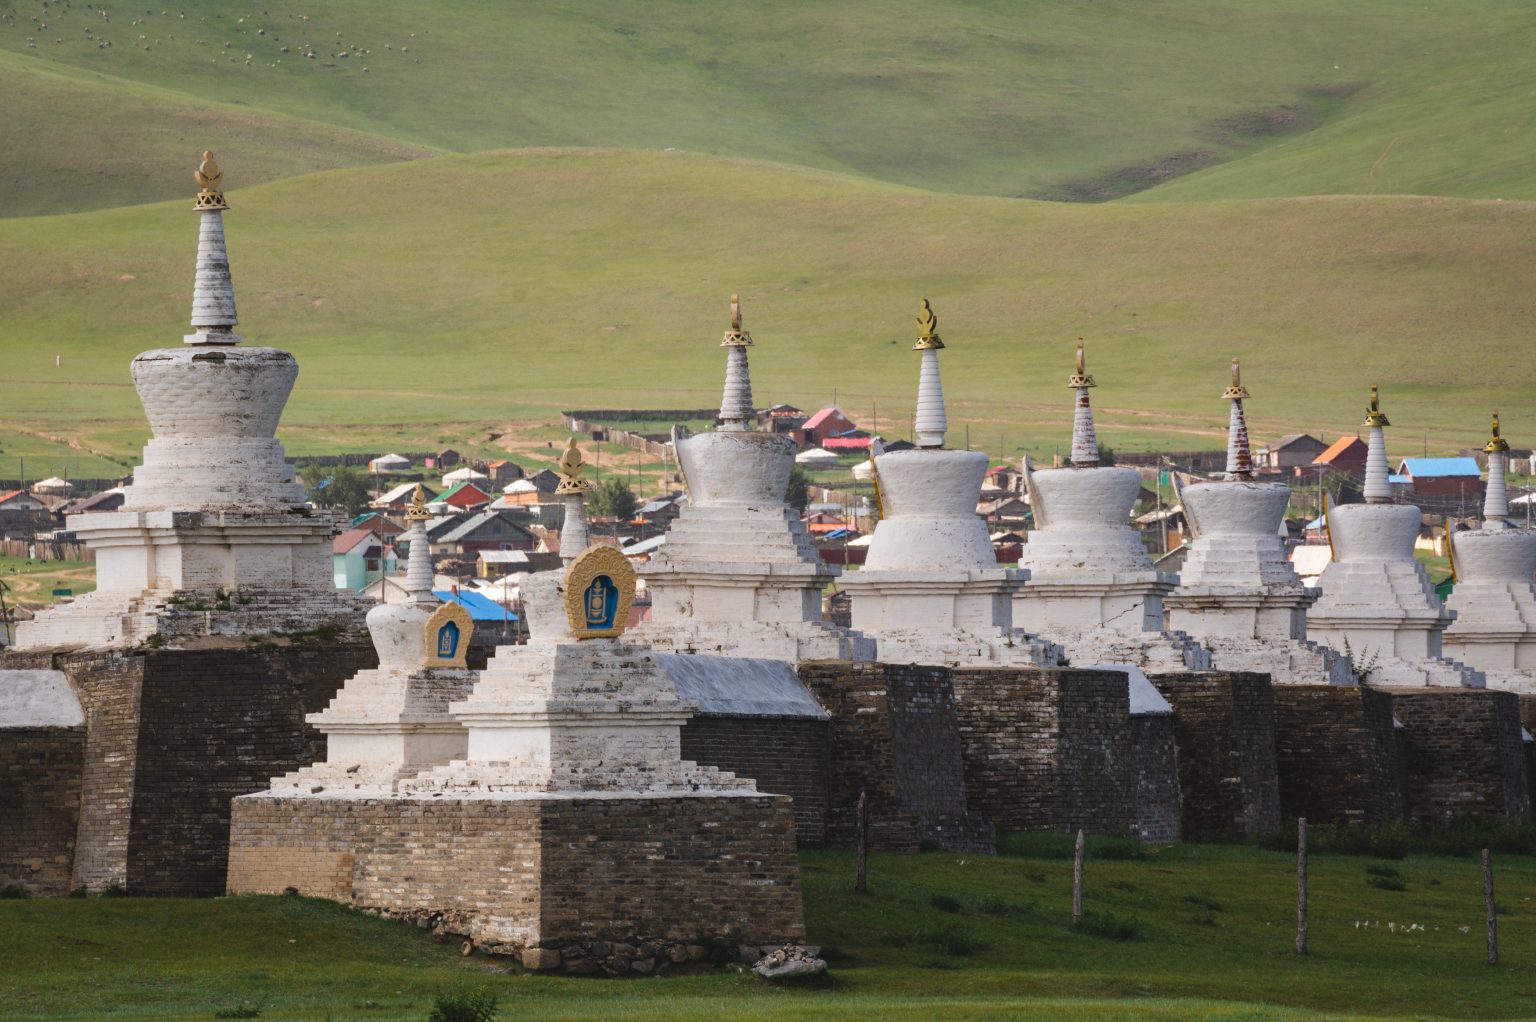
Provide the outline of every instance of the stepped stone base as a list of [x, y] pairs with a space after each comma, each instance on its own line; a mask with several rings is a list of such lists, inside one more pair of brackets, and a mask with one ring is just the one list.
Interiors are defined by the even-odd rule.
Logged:
[[1227, 672], [1152, 675], [1150, 680], [1174, 708], [1179, 772], [1183, 797], [1183, 835], [1190, 840], [1249, 839], [1279, 827], [1281, 817], [1277, 770], [1274, 715], [1270, 680], [1264, 675]]
[[572, 794], [368, 798], [278, 797], [265, 793], [234, 799], [227, 889], [232, 893], [281, 893], [290, 888], [402, 919], [439, 919], [442, 927], [491, 950], [514, 951], [586, 941], [626, 942], [675, 941], [709, 937], [753, 944], [804, 940], [805, 933], [792, 812], [787, 796], [711, 794], [657, 796]]
[[630, 641], [647, 645], [659, 652], [688, 653], [781, 660], [792, 663], [814, 660], [873, 660], [876, 656], [876, 644], [874, 640], [857, 632], [820, 621], [777, 623], [746, 620], [728, 621], [701, 618], [673, 623], [647, 622], [627, 633]]
[[1211, 669], [1211, 654], [1199, 643], [1180, 631], [1128, 631], [1102, 627], [1076, 632], [1053, 633], [1048, 637], [1062, 647], [1068, 665], [1106, 664], [1124, 664], [1136, 667], [1147, 673], [1178, 672]]
[[1375, 825], [1403, 817], [1401, 768], [1393, 717], [1393, 699], [1387, 692], [1364, 686], [1316, 685], [1276, 685], [1272, 690], [1281, 810], [1285, 819], [1304, 817], [1314, 823], [1359, 823]]
[[1310, 640], [1221, 637], [1210, 636], [1200, 640], [1209, 652], [1213, 667], [1219, 670], [1269, 674], [1275, 685], [1324, 685], [1353, 686], [1356, 681], [1349, 659], [1335, 651]]
[[880, 661], [886, 663], [913, 663], [954, 668], [1015, 667], [1056, 667], [1065, 655], [1060, 645], [1016, 630], [1010, 634], [1000, 629], [985, 632], [958, 630], [941, 632], [916, 630], [887, 630], [875, 633]]

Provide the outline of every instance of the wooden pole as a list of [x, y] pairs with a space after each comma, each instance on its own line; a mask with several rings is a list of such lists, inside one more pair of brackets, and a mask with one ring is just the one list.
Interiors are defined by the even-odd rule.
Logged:
[[1490, 965], [1498, 965], [1497, 928], [1497, 919], [1490, 851], [1485, 848], [1481, 853], [1487, 932], [1487, 960]]
[[1303, 817], [1298, 819], [1297, 828], [1297, 930], [1295, 948], [1297, 955], [1308, 955], [1308, 893], [1307, 886], [1308, 852], [1307, 820]]
[[867, 892], [867, 837], [868, 821], [867, 798], [866, 792], [861, 789], [856, 810], [856, 866], [855, 891], [862, 893]]
[[1074, 852], [1073, 897], [1072, 915], [1074, 925], [1081, 921], [1083, 910], [1084, 862], [1085, 844], [1084, 831], [1080, 828], [1077, 833]]

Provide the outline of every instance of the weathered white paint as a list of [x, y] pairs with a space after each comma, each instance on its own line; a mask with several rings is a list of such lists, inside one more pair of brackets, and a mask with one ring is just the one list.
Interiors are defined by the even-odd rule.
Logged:
[[1487, 519], [1480, 530], [1453, 532], [1452, 540], [1457, 580], [1445, 607], [1456, 616], [1443, 634], [1444, 653], [1486, 673], [1489, 687], [1536, 694], [1536, 588], [1532, 582], [1536, 567], [1536, 531], [1510, 528], [1501, 516]]
[[85, 718], [79, 699], [65, 674], [59, 671], [44, 669], [0, 670], [0, 729], [54, 728], [84, 726]]

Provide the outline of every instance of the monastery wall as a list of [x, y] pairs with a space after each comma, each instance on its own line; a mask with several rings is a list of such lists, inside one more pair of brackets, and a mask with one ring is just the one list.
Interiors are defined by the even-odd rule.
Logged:
[[1133, 765], [1136, 787], [1135, 793], [1133, 833], [1146, 843], [1176, 843], [1182, 836], [1182, 795], [1179, 781], [1175, 715], [1171, 713], [1132, 714], [1131, 726]]
[[73, 888], [71, 873], [79, 814], [81, 787], [81, 768], [85, 744], [85, 728], [67, 727], [7, 728], [0, 732], [0, 820], [6, 821], [0, 828], [0, 887], [18, 885], [34, 895], [63, 895]]
[[1272, 689], [1281, 814], [1286, 820], [1305, 816], [1311, 823], [1383, 823], [1403, 817], [1402, 772], [1393, 720], [1393, 697], [1386, 692], [1362, 686], [1316, 685], [1276, 685]]
[[1501, 815], [1519, 819], [1530, 815], [1531, 799], [1521, 728], [1519, 697], [1513, 693], [1482, 689], [1425, 689], [1391, 688], [1393, 713], [1402, 726], [1397, 735], [1402, 763], [1405, 812], [1410, 820], [1423, 822], [1465, 815]]
[[1091, 833], [1123, 835], [1132, 834], [1138, 785], [1126, 675], [1115, 671], [1037, 669], [966, 669], [953, 671], [970, 807], [991, 817], [1000, 830], [1085, 830]]
[[992, 851], [996, 839], [991, 823], [968, 809], [959, 722], [949, 671], [944, 668], [859, 662], [824, 662], [802, 663], [798, 675], [831, 716], [826, 842], [845, 848], [854, 842], [856, 806], [861, 789], [867, 793], [871, 846], [894, 851], [916, 851], [926, 842], [935, 842], [950, 850]]
[[1152, 675], [1150, 680], [1174, 708], [1179, 773], [1182, 792], [1182, 827], [1185, 840], [1249, 839], [1279, 826], [1281, 820], [1276, 758], [1274, 713], [1269, 676], [1232, 671]]
[[799, 718], [760, 716], [716, 716], [700, 713], [689, 720], [680, 733], [682, 759], [712, 766], [754, 781], [760, 792], [791, 796], [798, 841], [816, 846], [825, 840], [828, 808], [829, 732], [828, 721]]

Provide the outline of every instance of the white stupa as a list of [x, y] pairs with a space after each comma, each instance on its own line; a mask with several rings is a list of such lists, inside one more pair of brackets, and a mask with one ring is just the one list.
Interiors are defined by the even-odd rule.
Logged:
[[1375, 685], [1484, 687], [1483, 673], [1442, 656], [1442, 633], [1457, 615], [1442, 604], [1422, 566], [1412, 556], [1419, 530], [1422, 516], [1417, 506], [1392, 503], [1383, 430], [1389, 423], [1379, 406], [1377, 390], [1374, 386], [1364, 425], [1368, 428], [1368, 452], [1364, 488], [1365, 503], [1338, 506], [1325, 512], [1333, 558], [1320, 577], [1321, 596], [1308, 613], [1307, 629], [1312, 638], [1353, 657], [1356, 672]]
[[1207, 650], [1182, 633], [1164, 630], [1163, 598], [1177, 585], [1178, 575], [1157, 571], [1137, 534], [1129, 525], [1129, 515], [1140, 488], [1140, 474], [1134, 469], [1101, 465], [1088, 393], [1097, 383], [1086, 371], [1083, 347], [1078, 346], [1075, 368], [1067, 384], [1076, 394], [1071, 468], [1034, 470], [1025, 462], [1025, 481], [1035, 523], [1018, 561], [1029, 572], [1028, 581], [1014, 596], [1014, 618], [1065, 648], [1072, 663], [1126, 663], [1149, 673], [1210, 668]]
[[1354, 684], [1350, 659], [1306, 639], [1306, 610], [1318, 595], [1303, 584], [1290, 563], [1280, 536], [1291, 490], [1284, 483], [1256, 483], [1242, 401], [1251, 395], [1241, 383], [1239, 361], [1233, 358], [1231, 384], [1222, 395], [1230, 404], [1225, 481], [1184, 486], [1179, 496], [1193, 537], [1180, 574], [1180, 586], [1163, 599], [1167, 624], [1192, 636], [1210, 651], [1216, 669], [1267, 672], [1277, 684]]
[[873, 534], [864, 568], [844, 576], [840, 586], [851, 595], [853, 627], [877, 639], [881, 661], [959, 666], [1057, 665], [1061, 651], [1013, 627], [1012, 597], [1028, 573], [999, 567], [984, 523], [975, 511], [989, 458], [982, 452], [944, 449], [947, 421], [937, 354], [943, 347], [933, 312], [925, 299], [918, 317], [919, 336], [913, 349], [922, 353], [915, 424], [917, 447], [876, 455], [874, 473], [881, 518]]
[[739, 302], [733, 295], [730, 327], [722, 342], [728, 354], [719, 428], [705, 434], [673, 437], [689, 500], [651, 561], [638, 568], [652, 599], [651, 620], [635, 630], [634, 638], [662, 650], [797, 661], [817, 659], [875, 659], [874, 642], [822, 619], [822, 591], [840, 571], [821, 560], [797, 512], [784, 502], [795, 458], [794, 443], [785, 435], [756, 431], [747, 355], [752, 339], [742, 326]]
[[228, 208], [219, 189], [223, 175], [209, 152], [195, 176], [202, 187], [195, 204], [201, 220], [191, 321], [194, 331], [180, 348], [150, 350], [133, 359], [131, 374], [153, 432], [120, 511], [71, 515], [67, 526], [96, 552], [97, 590], [20, 626], [17, 646], [132, 645], [153, 635], [244, 635], [278, 630], [307, 631], [326, 624], [360, 632], [362, 609], [333, 583], [330, 519], [314, 514], [274, 432], [299, 370], [293, 356], [284, 350], [241, 346], [221, 213]]
[[[455, 616], [433, 596], [433, 579], [426, 524], [430, 519], [423, 488], [418, 484], [407, 516], [409, 551], [404, 603], [381, 603], [368, 612], [367, 623], [379, 661], [377, 669], [365, 670], [348, 680], [326, 709], [305, 718], [326, 736], [326, 760], [272, 781], [274, 794], [378, 794], [394, 792], [401, 780], [464, 755], [467, 749], [467, 731], [448, 711], [449, 703], [466, 697], [477, 675], [463, 665], [457, 649], [448, 657], [423, 658], [424, 642], [434, 615]], [[469, 634], [460, 634], [459, 641], [467, 645]]]
[[1457, 615], [1442, 637], [1445, 654], [1483, 671], [1489, 687], [1536, 694], [1536, 588], [1532, 585], [1536, 566], [1536, 531], [1514, 528], [1508, 521], [1509, 508], [1505, 479], [1509, 445], [1501, 436], [1497, 413], [1492, 420], [1492, 439], [1483, 447], [1488, 456], [1488, 478], [1481, 528], [1452, 533], [1452, 558], [1456, 584], [1445, 605]]

